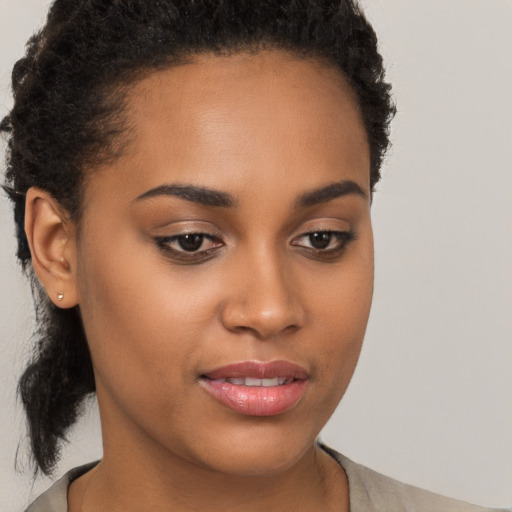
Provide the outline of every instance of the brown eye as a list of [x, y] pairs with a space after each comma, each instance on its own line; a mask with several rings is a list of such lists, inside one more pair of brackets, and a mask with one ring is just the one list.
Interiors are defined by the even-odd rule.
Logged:
[[180, 248], [187, 252], [193, 252], [199, 250], [203, 244], [204, 239], [204, 235], [195, 233], [191, 234], [182, 235], [175, 238]]
[[197, 232], [199, 233], [186, 233], [165, 237], [155, 237], [156, 244], [172, 259], [183, 262], [199, 262], [209, 258], [219, 249], [225, 245], [219, 237], [213, 235]]
[[309, 234], [309, 241], [312, 248], [319, 249], [324, 249], [328, 247], [330, 243], [333, 236], [332, 232], [315, 232]]
[[355, 236], [352, 232], [344, 231], [313, 231], [299, 236], [292, 240], [291, 244], [313, 253], [327, 255], [341, 252], [350, 241], [354, 240]]

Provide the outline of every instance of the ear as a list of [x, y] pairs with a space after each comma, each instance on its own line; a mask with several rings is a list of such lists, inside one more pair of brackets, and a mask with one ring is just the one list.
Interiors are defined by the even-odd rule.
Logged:
[[76, 227], [70, 219], [68, 214], [48, 192], [32, 186], [26, 193], [25, 230], [32, 257], [32, 265], [37, 276], [54, 304], [63, 308], [69, 308], [77, 305], [78, 301], [76, 281]]

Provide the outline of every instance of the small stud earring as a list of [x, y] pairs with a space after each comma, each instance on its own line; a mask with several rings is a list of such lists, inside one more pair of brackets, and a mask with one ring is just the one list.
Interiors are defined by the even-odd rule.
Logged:
[[58, 292], [57, 297], [57, 298], [59, 301], [60, 303], [63, 300], [64, 296], [63, 292]]

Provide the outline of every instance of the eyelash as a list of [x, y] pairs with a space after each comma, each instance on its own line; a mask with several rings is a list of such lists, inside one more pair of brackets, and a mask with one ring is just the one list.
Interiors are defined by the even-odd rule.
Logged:
[[[334, 259], [341, 255], [341, 254], [348, 245], [350, 243], [356, 239], [355, 233], [351, 231], [321, 230], [313, 230], [302, 234], [292, 240], [291, 244], [299, 248], [315, 259], [324, 260]], [[324, 248], [306, 247], [295, 242], [295, 241], [309, 236], [309, 241], [311, 244], [313, 235], [329, 236], [327, 248], [333, 241], [337, 242], [334, 247], [328, 249]]]
[[[208, 260], [213, 257], [215, 252], [224, 246], [224, 244], [219, 236], [200, 232], [191, 232], [165, 237], [157, 237], [154, 239], [159, 248], [169, 254], [173, 259], [186, 263], [200, 263]], [[291, 245], [297, 248], [313, 259], [328, 261], [337, 258], [343, 252], [347, 245], [356, 239], [355, 233], [348, 231], [322, 230], [314, 230], [302, 234], [296, 237], [292, 240]], [[328, 247], [333, 241], [337, 241], [335, 247], [329, 248], [323, 248], [307, 247], [296, 242], [308, 236], [310, 244], [314, 235], [328, 236]], [[201, 238], [197, 249], [187, 251], [183, 246], [187, 237]], [[213, 242], [214, 246], [203, 250], [198, 250], [204, 245], [205, 239]], [[182, 247], [178, 249], [172, 247], [175, 243]]]
[[[171, 257], [181, 262], [190, 263], [201, 262], [210, 259], [214, 252], [224, 245], [219, 236], [200, 232], [191, 232], [165, 237], [156, 237], [155, 240], [158, 246], [164, 251], [170, 254]], [[201, 237], [201, 242], [198, 249], [203, 245], [205, 240], [208, 240], [216, 244], [216, 245], [208, 249], [200, 251], [199, 250], [189, 251], [183, 248], [182, 242], [183, 243], [187, 237]], [[175, 249], [170, 245], [174, 243], [181, 245], [182, 250]]]

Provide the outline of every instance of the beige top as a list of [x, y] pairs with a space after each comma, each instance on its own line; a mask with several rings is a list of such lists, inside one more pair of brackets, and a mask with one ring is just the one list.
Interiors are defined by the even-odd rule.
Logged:
[[[339, 462], [348, 476], [350, 497], [350, 512], [357, 512], [487, 512], [512, 512], [512, 509], [490, 509], [468, 504], [464, 502], [441, 496], [394, 480], [356, 463], [344, 456], [327, 447], [321, 446], [325, 451]], [[67, 490], [71, 482], [92, 468], [97, 463], [93, 463], [71, 470], [37, 499], [25, 512], [67, 512]]]

